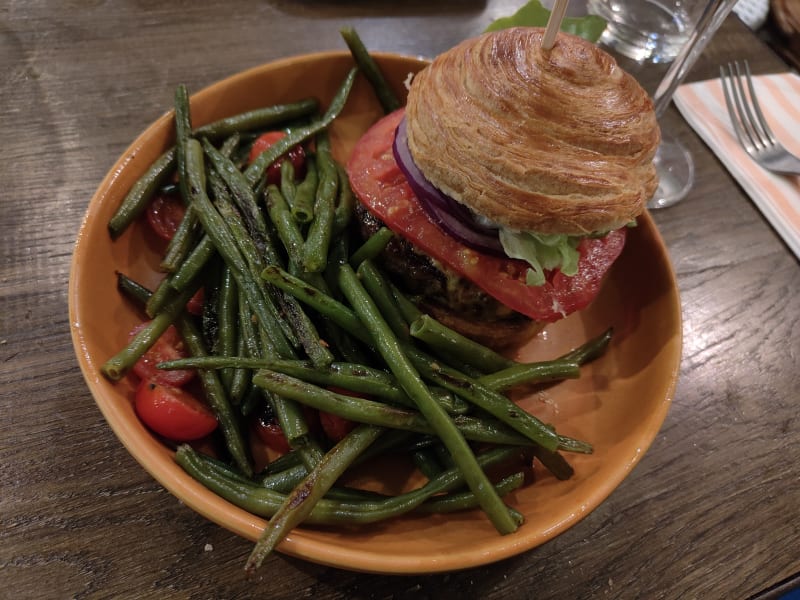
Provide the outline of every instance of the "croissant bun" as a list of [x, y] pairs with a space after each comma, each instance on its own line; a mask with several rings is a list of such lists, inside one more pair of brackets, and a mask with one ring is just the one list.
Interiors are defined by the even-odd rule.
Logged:
[[651, 100], [635, 79], [621, 69], [612, 57], [591, 43], [573, 35], [559, 33], [551, 50], [541, 49], [543, 29], [517, 27], [469, 39], [436, 58], [412, 83], [406, 108], [409, 148], [417, 166], [437, 188], [494, 222], [514, 229], [550, 233], [582, 234], [619, 228], [640, 214], [658, 184], [653, 159], [661, 137]]

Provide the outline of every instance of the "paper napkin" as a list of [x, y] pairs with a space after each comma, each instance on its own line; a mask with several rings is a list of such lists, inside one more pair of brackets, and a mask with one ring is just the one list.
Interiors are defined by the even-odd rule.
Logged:
[[[717, 156], [796, 255], [800, 259], [800, 176], [784, 176], [771, 173], [758, 165], [740, 146], [727, 111], [722, 85], [719, 79], [680, 85], [674, 96], [674, 102], [686, 120]], [[791, 73], [754, 77], [754, 84], [761, 108], [775, 135], [787, 149], [800, 157], [800, 76]]]

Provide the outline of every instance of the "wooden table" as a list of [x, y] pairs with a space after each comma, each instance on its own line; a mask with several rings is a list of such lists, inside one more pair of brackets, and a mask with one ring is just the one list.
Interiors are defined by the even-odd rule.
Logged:
[[[371, 49], [430, 56], [481, 30], [492, 18], [514, 11], [514, 1], [385, 2], [265, 1], [168, 3], [67, 1], [63, 2], [6, 2], [0, 9], [0, 181], [2, 187], [0, 313], [0, 598], [239, 598], [257, 596], [280, 598], [748, 598], [800, 572], [800, 420], [797, 405], [800, 382], [800, 266], [793, 256], [725, 170], [673, 110], [666, 121], [688, 145], [697, 160], [697, 184], [685, 202], [653, 215], [670, 250], [682, 294], [685, 344], [681, 373], [672, 408], [657, 439], [636, 469], [600, 507], [567, 532], [539, 548], [496, 564], [450, 574], [402, 577], [358, 574], [272, 555], [256, 581], [245, 581], [241, 567], [251, 545], [180, 505], [131, 458], [104, 421], [86, 387], [74, 356], [69, 331], [66, 291], [73, 243], [88, 200], [109, 167], [137, 134], [170, 106], [173, 89], [181, 82], [194, 91], [235, 72], [287, 55], [343, 47], [337, 29], [352, 23]], [[735, 19], [729, 19], [690, 77], [712, 77], [720, 61], [747, 56], [756, 72], [784, 71], [785, 66]]]

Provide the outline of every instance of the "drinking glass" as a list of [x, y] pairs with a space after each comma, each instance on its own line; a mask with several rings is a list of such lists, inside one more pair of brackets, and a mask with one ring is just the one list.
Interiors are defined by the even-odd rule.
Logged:
[[[587, 0], [587, 9], [607, 20], [607, 26], [599, 42], [613, 51], [641, 62], [671, 63], [653, 96], [656, 114], [660, 121], [674, 93], [738, 0]], [[647, 206], [652, 209], [671, 206], [684, 198], [693, 185], [694, 167], [692, 156], [676, 138], [662, 128], [662, 141], [656, 155], [655, 162], [659, 176], [659, 187]]]

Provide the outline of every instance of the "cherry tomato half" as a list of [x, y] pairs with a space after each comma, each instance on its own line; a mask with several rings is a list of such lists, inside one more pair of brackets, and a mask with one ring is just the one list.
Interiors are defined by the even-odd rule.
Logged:
[[[157, 368], [158, 363], [181, 358], [186, 358], [188, 354], [183, 340], [175, 327], [171, 325], [150, 348], [134, 365], [132, 370], [139, 378], [145, 381], [152, 381], [159, 384], [177, 387], [183, 386], [194, 377], [195, 371], [191, 369], [165, 370]], [[147, 324], [147, 321], [134, 328], [129, 335], [131, 339]]]
[[[249, 156], [249, 161], [252, 162], [262, 153], [281, 139], [286, 136], [286, 133], [281, 131], [273, 131], [262, 134], [254, 141]], [[288, 156], [294, 168], [295, 175], [295, 179], [300, 179], [304, 177], [305, 169], [305, 152], [302, 146], [297, 145], [290, 149], [284, 156]], [[267, 183], [276, 185], [280, 183], [281, 177], [281, 165], [284, 159], [281, 158], [267, 168]]]
[[[280, 427], [271, 407], [265, 405], [254, 419], [252, 426], [255, 433], [259, 440], [268, 448], [278, 453], [283, 454], [289, 451], [290, 447], [285, 435]], [[320, 431], [320, 423], [318, 411], [308, 406], [303, 406], [302, 409], [309, 431], [312, 436], [318, 435]]]
[[200, 288], [189, 300], [186, 306], [186, 310], [191, 314], [196, 316], [200, 316], [203, 314], [204, 294], [204, 289]]
[[177, 195], [173, 194], [157, 194], [150, 202], [146, 210], [146, 214], [147, 222], [155, 233], [161, 238], [165, 240], [171, 240], [183, 218], [186, 210], [181, 198]]
[[286, 438], [276, 419], [263, 414], [255, 419], [253, 427], [256, 434], [260, 441], [268, 448], [283, 455], [291, 450]]
[[177, 442], [197, 440], [213, 432], [218, 424], [216, 417], [210, 409], [193, 395], [181, 388], [160, 384], [153, 381], [143, 380], [137, 389], [135, 400], [135, 410], [140, 419], [148, 428], [165, 437]]
[[[350, 431], [355, 428], [356, 423], [340, 416], [322, 411], [319, 411], [319, 417], [320, 423], [325, 434], [331, 442], [337, 442], [344, 438]], [[345, 395], [362, 398], [369, 398], [369, 396], [333, 386], [326, 388], [333, 392]]]
[[340, 416], [322, 411], [320, 411], [319, 416], [322, 428], [328, 438], [333, 442], [338, 442], [342, 439], [355, 428], [356, 423]]

